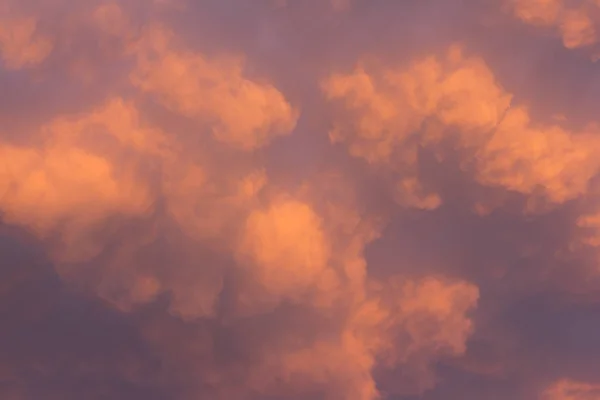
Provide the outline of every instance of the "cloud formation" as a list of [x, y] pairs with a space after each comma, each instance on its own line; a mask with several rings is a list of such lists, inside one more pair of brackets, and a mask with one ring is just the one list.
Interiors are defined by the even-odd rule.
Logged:
[[600, 9], [600, 4], [594, 0], [581, 0], [573, 2], [561, 0], [509, 0], [507, 4], [514, 16], [525, 23], [540, 28], [552, 29], [561, 39], [564, 46], [569, 49], [574, 49], [590, 47], [596, 45], [598, 41], [598, 13]]
[[492, 72], [482, 59], [475, 57], [465, 57], [459, 47], [454, 46], [449, 49], [445, 58], [431, 57], [416, 60], [406, 69], [386, 69], [369, 73], [361, 66], [349, 75], [333, 75], [324, 83], [324, 91], [329, 98], [342, 104], [344, 111], [349, 111], [355, 119], [347, 127], [349, 120], [344, 115], [329, 134], [332, 142], [347, 141], [350, 154], [364, 159], [371, 164], [384, 164], [403, 175], [412, 170], [414, 175], [403, 176], [398, 185], [403, 197], [402, 202], [422, 208], [435, 208], [442, 202], [435, 193], [424, 193], [417, 176], [418, 148], [432, 148], [444, 158], [439, 146], [449, 141], [464, 153], [461, 166], [483, 185], [499, 186], [511, 191], [530, 194], [537, 190], [551, 202], [560, 203], [585, 193], [589, 182], [599, 169], [594, 156], [600, 143], [596, 125], [587, 127], [582, 132], [572, 133], [557, 125], [545, 125], [532, 121], [527, 108], [512, 101], [513, 96], [498, 84]]
[[553, 384], [545, 391], [544, 395], [546, 399], [593, 399], [598, 398], [600, 387], [597, 385], [573, 381], [568, 379], [564, 379]]
[[[554, 1], [495, 1], [489, 9], [466, 2], [442, 19], [435, 10], [441, 3], [372, 4], [359, 1], [286, 2], [87, 0], [76, 5], [60, 0], [0, 1], [0, 84], [8, 98], [0, 101], [0, 306], [6, 351], [0, 351], [0, 395], [12, 400], [43, 398], [190, 399], [322, 399], [326, 400], [429, 399], [593, 399], [599, 383], [594, 325], [586, 325], [598, 308], [598, 189], [600, 140], [598, 120], [571, 121], [572, 109], [546, 116], [541, 96], [513, 85], [502, 61], [512, 55], [483, 53], [472, 38], [493, 15], [555, 30], [562, 36], [561, 56], [573, 61], [571, 50], [595, 45], [595, 3], [568, 4]], [[444, 35], [423, 31], [424, 21], [437, 21]], [[533, 28], [526, 40], [547, 40]], [[405, 25], [389, 19], [413, 16]], [[493, 33], [481, 33], [481, 40], [494, 41]]]

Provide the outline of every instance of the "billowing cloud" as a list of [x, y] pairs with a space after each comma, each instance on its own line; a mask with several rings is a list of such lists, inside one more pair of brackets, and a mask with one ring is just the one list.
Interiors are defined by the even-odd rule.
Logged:
[[511, 0], [506, 3], [515, 17], [528, 24], [541, 28], [551, 29], [560, 36], [565, 47], [570, 49], [574, 49], [593, 46], [598, 43], [598, 13], [600, 5], [594, 0], [587, 0], [572, 2], [561, 0]]
[[[115, 214], [141, 215], [149, 208], [151, 199], [147, 189], [138, 178], [133, 163], [124, 160], [126, 154], [121, 154], [121, 164], [115, 148], [120, 142], [134, 149], [138, 147], [152, 151], [154, 132], [141, 130], [137, 125], [135, 110], [121, 99], [116, 99], [80, 118], [59, 117], [40, 128], [37, 138], [44, 144], [39, 147], [6, 144], [1, 148], [4, 166], [2, 176], [2, 204], [6, 223], [16, 222], [23, 224], [43, 238], [55, 235], [57, 230], [63, 233], [62, 242], [69, 247], [68, 256], [93, 250], [85, 242], [85, 230]], [[91, 148], [104, 149], [104, 153], [93, 152]]]
[[[0, 331], [0, 397], [18, 400], [38, 399], [279, 399], [368, 400], [391, 399], [596, 399], [600, 350], [597, 344], [598, 277], [598, 184], [600, 135], [597, 118], [576, 119], [571, 108], [546, 116], [545, 99], [535, 92], [536, 75], [529, 86], [515, 87], [509, 67], [514, 56], [492, 49], [498, 29], [517, 27], [512, 17], [538, 28], [518, 32], [530, 42], [543, 39], [544, 28], [562, 36], [561, 55], [577, 63], [572, 49], [595, 47], [596, 2], [498, 1], [484, 7], [476, 2], [428, 3], [370, 3], [361, 1], [285, 2], [88, 0], [76, 4], [59, 0], [0, 0], [0, 87], [4, 94], [0, 113], [0, 323], [8, 328]], [[556, 76], [573, 73], [556, 64]]]
[[441, 158], [445, 157], [443, 146], [449, 144], [462, 152], [461, 167], [483, 185], [502, 187], [508, 190], [529, 195], [539, 192], [552, 203], [562, 203], [585, 193], [589, 182], [599, 168], [595, 155], [600, 144], [596, 125], [573, 134], [558, 125], [546, 125], [532, 121], [527, 107], [511, 101], [513, 96], [500, 86], [490, 69], [482, 59], [472, 56], [464, 56], [460, 47], [452, 46], [444, 58], [434, 57], [418, 59], [405, 68], [372, 68], [367, 71], [363, 65], [350, 74], [330, 76], [323, 84], [327, 97], [353, 116], [340, 115], [330, 136], [332, 142], [346, 142], [351, 155], [365, 159], [369, 164], [381, 164], [398, 174], [399, 201], [404, 204], [428, 209], [437, 207], [442, 201], [431, 187], [428, 191], [418, 175], [418, 153], [421, 148], [431, 149]]
[[212, 134], [219, 140], [234, 146], [249, 150], [266, 145], [274, 136], [288, 134], [293, 130], [297, 117], [297, 113], [278, 90], [270, 84], [253, 81], [243, 76], [243, 60], [234, 56], [223, 56], [212, 60], [192, 52], [179, 51], [173, 50], [170, 43], [173, 39], [169, 32], [159, 28], [146, 31], [140, 42], [136, 44], [137, 66], [131, 76], [133, 84], [145, 92], [155, 94], [166, 107], [185, 116], [198, 119], [202, 122], [212, 123]]

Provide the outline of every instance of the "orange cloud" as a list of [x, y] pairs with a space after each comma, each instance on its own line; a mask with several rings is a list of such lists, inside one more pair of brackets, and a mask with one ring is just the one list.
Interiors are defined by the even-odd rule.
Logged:
[[592, 0], [587, 0], [576, 2], [573, 4], [563, 0], [509, 0], [508, 3], [514, 15], [519, 19], [528, 24], [539, 27], [552, 28], [558, 32], [562, 39], [563, 43], [566, 48], [572, 49], [590, 46], [598, 43], [597, 22], [596, 15], [598, 11], [598, 3]]
[[282, 200], [263, 211], [257, 210], [252, 212], [247, 219], [239, 252], [247, 257], [258, 269], [259, 281], [277, 296], [289, 296], [296, 297], [308, 289], [319, 285], [319, 280], [328, 278], [322, 276], [326, 271], [330, 250], [325, 236], [322, 230], [320, 218], [314, 212], [309, 205], [293, 200]]
[[555, 382], [548, 387], [544, 392], [542, 396], [544, 400], [594, 400], [600, 398], [600, 385], [581, 382], [568, 379], [563, 379]]
[[38, 136], [44, 144], [39, 148], [6, 144], [0, 147], [4, 164], [1, 175], [0, 185], [3, 196], [0, 202], [7, 222], [24, 224], [43, 238], [49, 239], [58, 229], [63, 233], [62, 240], [66, 248], [61, 250], [62, 256], [75, 259], [90, 257], [99, 252], [94, 243], [85, 241], [89, 238], [87, 230], [114, 214], [143, 215], [151, 205], [152, 199], [147, 187], [140, 181], [133, 164], [113, 158], [118, 155], [108, 139], [115, 138], [132, 147], [150, 145], [152, 130], [141, 133], [136, 121], [135, 110], [118, 99], [98, 110], [84, 116], [57, 118], [42, 127]]
[[590, 126], [583, 132], [572, 133], [559, 126], [546, 126], [532, 122], [527, 107], [511, 103], [512, 95], [500, 86], [487, 64], [481, 58], [463, 56], [460, 46], [450, 48], [445, 59], [430, 57], [413, 61], [407, 68], [371, 68], [368, 73], [363, 65], [350, 74], [334, 74], [323, 83], [325, 95], [336, 105], [339, 113], [330, 136], [332, 142], [345, 142], [350, 154], [364, 159], [370, 163], [383, 165], [398, 175], [398, 199], [401, 204], [428, 209], [437, 207], [441, 202], [439, 196], [418, 177], [418, 148], [432, 149], [441, 160], [445, 157], [441, 148], [448, 143], [463, 154], [462, 167], [467, 171], [473, 170], [475, 179], [481, 184], [529, 195], [540, 192], [549, 202], [559, 204], [586, 193], [589, 180], [597, 173], [599, 167], [596, 155], [600, 144], [596, 126]]
[[49, 56], [53, 49], [53, 43], [51, 39], [38, 30], [38, 24], [35, 17], [27, 16], [19, 16], [7, 11], [0, 2], [0, 55], [5, 67], [9, 69], [18, 69], [37, 65], [43, 61]]
[[[525, 238], [487, 216], [453, 215], [441, 205], [451, 194], [422, 166], [424, 152], [443, 167], [456, 161], [459, 178], [478, 188], [465, 195], [512, 193], [528, 201], [535, 212], [538, 204], [585, 206], [595, 203], [594, 181], [599, 169], [600, 133], [594, 123], [574, 130], [565, 121], [543, 122], [500, 83], [490, 63], [455, 44], [444, 53], [405, 58], [401, 63], [386, 65], [362, 57], [356, 68], [328, 71], [319, 85], [332, 114], [309, 104], [292, 105], [289, 99], [305, 99], [296, 92], [289, 95], [278, 84], [297, 72], [315, 73], [303, 64], [287, 76], [276, 65], [263, 68], [278, 79], [252, 76], [246, 69], [257, 55], [219, 47], [215, 33], [215, 54], [204, 53], [177, 33], [180, 28], [167, 17], [129, 14], [130, 3], [103, 1], [87, 4], [56, 33], [39, 24], [41, 16], [10, 18], [0, 28], [0, 51], [7, 70], [41, 66], [52, 52], [70, 55], [48, 69], [78, 70], [107, 84], [89, 108], [67, 102], [52, 106], [60, 112], [28, 131], [1, 132], [0, 139], [0, 209], [3, 223], [21, 227], [39, 239], [63, 282], [99, 299], [137, 329], [160, 363], [159, 383], [177, 390], [176, 397], [195, 399], [303, 398], [374, 400], [390, 396], [462, 396], [445, 392], [442, 365], [476, 365], [479, 359], [471, 354], [506, 332], [477, 330], [504, 311], [511, 299], [545, 284], [535, 268], [554, 274], [554, 256], [565, 243], [547, 245], [536, 215], [525, 223], [512, 214], [505, 226], [532, 229]], [[512, 2], [518, 16], [528, 23], [559, 29], [567, 47], [589, 46], [597, 40], [591, 4], [573, 9], [558, 1]], [[598, 246], [599, 219], [593, 205], [577, 219], [563, 222], [576, 227], [573, 250], [583, 253]], [[597, 398], [596, 385], [560, 379], [542, 394], [549, 400]], [[330, 123], [329, 143], [341, 145], [370, 170], [366, 178], [353, 162], [320, 141]], [[83, 29], [92, 28], [95, 48], [81, 55], [73, 44]], [[509, 380], [504, 356], [482, 366], [499, 366], [485, 378]], [[307, 151], [298, 172], [281, 159], [300, 150]], [[95, 57], [115, 67], [117, 77], [105, 82]], [[380, 197], [379, 177], [390, 187], [397, 205]], [[326, 2], [327, 12], [346, 10], [351, 2]], [[301, 126], [293, 136], [302, 108], [314, 137]], [[69, 76], [72, 91], [86, 100], [77, 77]], [[254, 20], [244, 31], [244, 46], [253, 41]], [[287, 18], [298, 9], [291, 5], [272, 13]], [[342, 25], [359, 16], [349, 13], [334, 17]], [[396, 251], [378, 258], [379, 245], [392, 247]], [[595, 290], [596, 281], [581, 283], [585, 290]], [[500, 274], [482, 270], [499, 264]], [[524, 278], [523, 259], [532, 264]], [[486, 201], [474, 196], [469, 206]], [[518, 348], [529, 355], [531, 345]]]
[[[6, 193], [0, 205], [7, 222], [25, 226], [52, 244], [59, 271], [67, 278], [82, 282], [87, 281], [86, 270], [69, 264], [89, 262], [109, 248], [109, 239], [104, 232], [110, 219], [144, 220], [156, 215], [158, 203], [164, 204], [165, 217], [196, 240], [222, 241], [223, 245], [217, 245], [218, 251], [233, 251], [233, 244], [226, 237], [239, 229], [239, 220], [254, 207], [252, 202], [267, 181], [264, 170], [237, 156], [237, 165], [225, 166], [210, 153], [215, 144], [211, 136], [230, 147], [249, 151], [265, 145], [274, 135], [289, 134], [294, 127], [297, 114], [275, 87], [245, 79], [238, 61], [219, 60], [211, 61], [190, 51], [177, 51], [171, 41], [175, 37], [166, 29], [149, 29], [137, 34], [123, 8], [113, 2], [106, 2], [70, 19], [68, 27], [77, 28], [85, 20], [98, 29], [105, 40], [108, 35], [121, 41], [123, 60], [132, 55], [137, 63], [131, 75], [131, 83], [143, 92], [155, 93], [164, 106], [194, 118], [201, 126], [192, 141], [177, 132], [170, 132], [150, 126], [133, 101], [116, 96], [85, 114], [59, 116], [41, 127], [34, 136], [35, 142], [21, 146], [3, 145], [0, 149], [8, 162], [0, 181], [0, 188]], [[215, 302], [221, 290], [221, 273], [212, 268], [191, 272], [191, 255], [178, 260], [174, 273], [162, 274], [152, 266], [143, 267], [144, 249], [155, 243], [163, 223], [157, 221], [143, 235], [125, 238], [107, 257], [94, 291], [123, 310], [154, 300], [160, 293], [172, 293], [171, 312], [188, 319], [213, 314]], [[175, 73], [180, 67], [190, 71], [186, 76]], [[206, 283], [202, 296], [197, 293], [200, 282]], [[212, 88], [210, 99], [205, 98], [207, 88]], [[170, 76], [175, 80], [164, 82]]]
[[250, 379], [264, 391], [269, 391], [279, 378], [287, 384], [300, 387], [322, 386], [326, 387], [326, 398], [345, 398], [355, 400], [371, 400], [379, 398], [380, 394], [373, 377], [373, 369], [377, 366], [392, 368], [402, 365], [417, 373], [414, 381], [401, 388], [400, 394], [422, 393], [436, 384], [432, 364], [439, 356], [463, 354], [465, 347], [465, 342], [472, 330], [471, 322], [466, 314], [477, 303], [478, 291], [474, 286], [464, 283], [454, 283], [433, 279], [416, 281], [397, 279], [398, 286], [378, 285], [386, 291], [385, 295], [373, 293], [369, 298], [349, 309], [346, 317], [336, 332], [332, 332], [308, 346], [295, 349], [282, 349], [269, 351], [262, 364], [256, 368]]
[[252, 150], [264, 146], [276, 136], [289, 134], [295, 126], [298, 114], [286, 100], [282, 93], [270, 84], [257, 82], [244, 77], [242, 57], [220, 57], [211, 59], [188, 50], [175, 50], [173, 34], [162, 28], [150, 28], [144, 35], [141, 41], [134, 46], [138, 63], [131, 76], [132, 83], [144, 92], [155, 95], [160, 102], [171, 110], [209, 125], [214, 137], [218, 140], [244, 150]]

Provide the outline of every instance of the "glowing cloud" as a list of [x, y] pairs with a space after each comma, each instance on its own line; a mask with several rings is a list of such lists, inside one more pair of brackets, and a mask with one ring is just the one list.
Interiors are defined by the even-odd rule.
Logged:
[[224, 57], [210, 59], [190, 51], [179, 51], [172, 49], [173, 34], [161, 28], [154, 28], [145, 33], [141, 41], [136, 45], [137, 65], [131, 76], [132, 82], [144, 92], [155, 94], [165, 106], [183, 115], [210, 124], [214, 138], [245, 150], [251, 150], [266, 145], [273, 137], [290, 133], [296, 124], [297, 113], [287, 102], [281, 93], [270, 84], [255, 82], [243, 77], [243, 61], [238, 57]]
[[598, 40], [597, 25], [598, 2], [591, 0], [585, 0], [572, 3], [562, 0], [509, 0], [508, 3], [515, 16], [524, 22], [539, 27], [552, 28], [558, 32], [562, 39], [564, 46], [570, 49], [585, 47], [596, 44]]
[[510, 103], [512, 96], [497, 83], [491, 71], [484, 61], [476, 57], [465, 57], [459, 47], [452, 47], [444, 60], [434, 57], [416, 60], [407, 69], [375, 68], [368, 74], [363, 67], [348, 75], [332, 75], [323, 85], [325, 93], [341, 110], [334, 129], [330, 134], [332, 142], [346, 142], [351, 155], [363, 158], [372, 164], [383, 164], [399, 175], [399, 203], [428, 209], [437, 207], [441, 201], [435, 192], [423, 191], [427, 185], [418, 178], [418, 148], [430, 148], [444, 158], [441, 148], [448, 143], [464, 153], [463, 168], [472, 172], [479, 183], [530, 195], [539, 190], [550, 202], [561, 203], [585, 193], [590, 179], [597, 173], [599, 166], [596, 155], [600, 144], [596, 126], [591, 126], [581, 133], [573, 134], [558, 126], [545, 126], [532, 122], [526, 107]]
[[[0, 233], [0, 397], [14, 400], [101, 398], [200, 400], [379, 400], [397, 398], [441, 399], [512, 399], [583, 400], [600, 398], [598, 384], [591, 373], [580, 381], [566, 378], [597, 370], [596, 310], [598, 305], [600, 128], [597, 119], [565, 109], [561, 121], [546, 115], [546, 99], [515, 85], [514, 56], [495, 49], [499, 28], [515, 25], [513, 19], [559, 33], [566, 48], [591, 48], [597, 44], [597, 1], [503, 0], [484, 6], [469, 2], [268, 1], [264, 2], [101, 0], [0, 0]], [[590, 93], [581, 102], [594, 98], [594, 76], [588, 71]], [[536, 41], [538, 28], [518, 31]], [[551, 73], [571, 71], [558, 62]]]

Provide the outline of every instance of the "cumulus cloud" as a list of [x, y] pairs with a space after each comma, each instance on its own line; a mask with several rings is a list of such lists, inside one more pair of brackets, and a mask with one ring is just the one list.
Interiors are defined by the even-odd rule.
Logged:
[[372, 68], [367, 71], [361, 65], [351, 74], [331, 75], [323, 84], [325, 95], [340, 108], [341, 112], [330, 135], [331, 142], [345, 142], [351, 155], [365, 159], [369, 164], [382, 164], [398, 175], [399, 201], [403, 204], [427, 209], [436, 208], [442, 201], [433, 188], [429, 188], [419, 179], [418, 154], [420, 148], [432, 148], [440, 157], [444, 157], [444, 152], [440, 145], [450, 142], [452, 146], [463, 151], [462, 168], [471, 173], [479, 183], [530, 195], [539, 192], [552, 203], [562, 203], [585, 193], [589, 182], [598, 169], [595, 155], [599, 144], [596, 125], [587, 127], [581, 132], [572, 133], [557, 125], [546, 125], [532, 121], [527, 107], [511, 101], [513, 96], [498, 83], [489, 67], [481, 58], [463, 55], [460, 47], [452, 46], [444, 57], [430, 57], [413, 61], [408, 67], [388, 68]]
[[137, 131], [135, 111], [120, 99], [116, 99], [105, 106], [79, 118], [59, 117], [40, 128], [38, 138], [43, 145], [39, 147], [20, 145], [3, 145], [2, 203], [6, 222], [20, 222], [44, 238], [54, 234], [57, 228], [64, 233], [63, 243], [68, 245], [73, 253], [85, 253], [88, 246], [81, 242], [86, 235], [82, 230], [101, 222], [113, 214], [138, 215], [144, 213], [150, 205], [150, 197], [142, 183], [136, 179], [135, 171], [130, 162], [118, 163], [118, 157], [114, 162], [105, 154], [91, 151], [90, 147], [105, 148], [109, 155], [116, 145], [109, 140], [121, 141], [128, 147], [142, 146], [151, 141], [152, 132]]
[[525, 23], [535, 27], [551, 29], [561, 38], [564, 46], [569, 49], [586, 48], [598, 43], [598, 34], [597, 30], [599, 5], [597, 1], [587, 0], [572, 2], [560, 0], [511, 0], [506, 3], [514, 16]]
[[155, 94], [166, 107], [185, 116], [213, 123], [212, 132], [216, 139], [240, 148], [249, 150], [266, 145], [274, 136], [288, 134], [293, 130], [297, 117], [297, 113], [278, 90], [270, 84], [253, 81], [243, 76], [243, 60], [238, 56], [225, 56], [212, 60], [192, 52], [178, 51], [174, 50], [170, 42], [174, 40], [169, 32], [159, 28], [155, 28], [145, 32], [140, 42], [136, 44], [137, 66], [131, 76], [132, 82], [144, 92]]
[[[0, 332], [0, 395], [16, 399], [51, 398], [240, 399], [318, 399], [331, 400], [516, 398], [594, 399], [598, 378], [584, 372], [594, 365], [593, 326], [559, 323], [555, 334], [545, 328], [553, 318], [583, 318], [597, 307], [597, 180], [600, 143], [597, 120], [572, 123], [568, 108], [561, 119], [540, 115], [535, 93], [525, 97], [511, 85], [497, 59], [480, 52], [469, 37], [491, 10], [458, 5], [438, 29], [455, 35], [435, 43], [425, 39], [422, 23], [441, 19], [428, 4], [369, 4], [359, 1], [296, 2], [160, 1], [155, 2], [87, 0], [76, 5], [60, 0], [0, 1], [0, 85], [8, 94], [0, 111], [0, 313], [6, 334]], [[594, 3], [498, 1], [492, 12], [506, 11], [526, 23], [559, 31], [567, 48], [594, 47]], [[390, 35], [381, 22], [394, 15], [413, 15], [418, 22], [402, 24], [402, 35]], [[566, 337], [585, 342], [585, 349], [564, 349]], [[353, 32], [369, 32], [360, 41]], [[547, 363], [546, 351], [558, 361]]]

